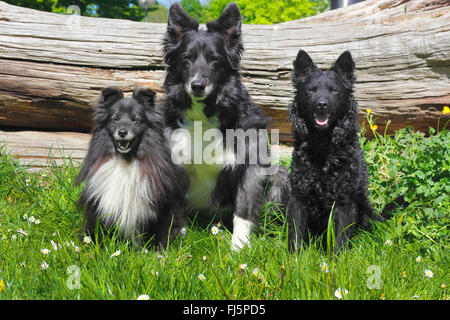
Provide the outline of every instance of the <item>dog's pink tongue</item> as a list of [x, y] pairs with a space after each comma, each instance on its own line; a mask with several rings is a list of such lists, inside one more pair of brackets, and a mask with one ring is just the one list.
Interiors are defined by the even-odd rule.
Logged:
[[328, 120], [328, 118], [324, 119], [325, 120], [320, 120], [316, 118], [315, 120], [318, 125], [323, 126], [327, 124]]

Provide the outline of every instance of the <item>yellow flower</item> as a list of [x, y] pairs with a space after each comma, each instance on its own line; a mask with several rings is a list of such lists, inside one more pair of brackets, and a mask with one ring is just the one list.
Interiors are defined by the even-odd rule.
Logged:
[[444, 106], [442, 112], [444, 114], [450, 113], [450, 108], [448, 106]]
[[446, 288], [446, 284], [444, 283], [442, 283], [441, 286], [442, 289]]
[[371, 114], [372, 113], [372, 109], [368, 109], [370, 108], [366, 109], [367, 114]]
[[0, 280], [0, 293], [2, 293], [3, 292], [5, 288], [5, 284], [3, 280]]
[[371, 125], [371, 127], [372, 131], [376, 131], [378, 127], [376, 124], [375, 124]]

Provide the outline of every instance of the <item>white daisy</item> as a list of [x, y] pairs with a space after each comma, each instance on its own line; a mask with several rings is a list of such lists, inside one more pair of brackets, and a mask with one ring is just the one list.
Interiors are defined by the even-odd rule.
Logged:
[[85, 244], [90, 244], [92, 240], [91, 237], [87, 236], [84, 236], [83, 241]]
[[434, 275], [432, 271], [427, 269], [425, 271], [424, 269], [425, 275], [425, 276], [429, 278], [433, 278], [433, 274]]
[[120, 255], [121, 253], [121, 251], [119, 250], [115, 251], [110, 257], [116, 257]]
[[423, 261], [422, 257], [421, 256], [417, 256], [419, 257], [416, 257], [416, 262], [418, 262], [419, 263]]
[[217, 235], [218, 234], [220, 230], [217, 226], [213, 226], [211, 229], [211, 232], [213, 235]]
[[392, 240], [388, 239], [389, 240], [386, 240], [384, 244], [390, 246], [392, 245]]
[[44, 248], [42, 249], [41, 250], [42, 254], [47, 255], [52, 251], [48, 250], [50, 249]]
[[44, 260], [40, 266], [40, 267], [42, 270], [46, 270], [49, 266], [49, 264]]
[[136, 299], [139, 300], [148, 300], [151, 298], [149, 296], [144, 294], [145, 295], [141, 295]]
[[199, 274], [198, 277], [199, 280], [203, 281], [207, 278], [202, 274]]
[[327, 273], [329, 272], [328, 266], [326, 262], [322, 262], [319, 266], [321, 271]]
[[27, 232], [20, 228], [18, 231], [18, 232], [24, 236], [28, 236], [29, 234]]
[[348, 294], [348, 291], [345, 289], [338, 288], [335, 292], [335, 294], [334, 292], [336, 298], [341, 299], [343, 298], [343, 296]]

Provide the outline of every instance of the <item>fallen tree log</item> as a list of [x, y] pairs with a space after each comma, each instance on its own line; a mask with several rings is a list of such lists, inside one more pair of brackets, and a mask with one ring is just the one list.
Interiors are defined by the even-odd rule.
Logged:
[[[327, 68], [342, 51], [350, 49], [356, 62], [357, 72], [356, 97], [361, 107], [361, 116], [366, 108], [372, 109], [381, 131], [386, 120], [392, 120], [388, 132], [409, 125], [418, 130], [427, 131], [429, 126], [435, 126], [443, 106], [450, 103], [450, 12], [447, 0], [404, 1], [370, 0], [346, 8], [327, 12], [310, 18], [274, 25], [243, 25], [243, 33], [245, 48], [241, 69], [243, 79], [254, 101], [272, 120], [272, 128], [279, 128], [282, 141], [290, 140], [290, 125], [287, 121], [287, 107], [293, 96], [291, 81], [292, 62], [299, 48], [306, 49], [320, 68]], [[166, 28], [165, 24], [157, 24], [98, 18], [63, 16], [9, 5], [0, 1], [0, 126], [82, 131], [90, 130], [91, 105], [103, 87], [116, 86], [130, 93], [135, 85], [151, 87], [161, 95], [165, 68], [161, 54], [161, 42]]]
[[[70, 162], [76, 166], [80, 165], [84, 159], [87, 152], [91, 134], [75, 132], [55, 132], [33, 131], [0, 131], [0, 152], [2, 147], [6, 148], [5, 152], [11, 155], [18, 160], [21, 165], [25, 167], [29, 171], [39, 171], [50, 166], [56, 165], [57, 166], [66, 165]], [[272, 145], [273, 150], [281, 157], [290, 157], [292, 153], [292, 148], [281, 145]]]

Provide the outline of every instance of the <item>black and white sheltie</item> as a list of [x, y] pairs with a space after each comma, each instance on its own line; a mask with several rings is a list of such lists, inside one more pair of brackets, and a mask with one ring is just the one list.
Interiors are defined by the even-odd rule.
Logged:
[[123, 238], [139, 244], [145, 244], [153, 235], [162, 249], [166, 248], [169, 242], [183, 226], [183, 202], [184, 196], [183, 183], [183, 172], [171, 163], [170, 150], [163, 136], [162, 117], [154, 107], [154, 92], [148, 89], [135, 88], [132, 98], [125, 98], [121, 90], [114, 88], [108, 88], [103, 90], [94, 109], [93, 133], [87, 154], [78, 177], [78, 182], [87, 181], [78, 202], [86, 208], [85, 215], [87, 232], [93, 235], [99, 225], [102, 230], [97, 235], [101, 241], [102, 234], [117, 230]]
[[[287, 172], [281, 168], [269, 174], [262, 173], [262, 169], [270, 165], [259, 158], [251, 163], [250, 158], [263, 149], [268, 147], [266, 134], [258, 134], [266, 130], [269, 121], [251, 101], [248, 93], [240, 79], [239, 68], [243, 46], [241, 36], [241, 16], [236, 3], [230, 3], [218, 19], [206, 24], [207, 30], [200, 30], [198, 22], [189, 17], [178, 3], [174, 3], [169, 11], [167, 32], [163, 43], [167, 74], [164, 85], [165, 93], [163, 103], [166, 125], [165, 134], [171, 146], [173, 161], [175, 153], [181, 149], [188, 150], [187, 161], [181, 163], [187, 173], [189, 180], [187, 195], [187, 211], [193, 213], [207, 213], [207, 219], [220, 219], [228, 227], [232, 227], [232, 249], [239, 250], [248, 243], [251, 230], [258, 222], [260, 213], [265, 197], [265, 188], [272, 190], [266, 199], [273, 202], [282, 203], [281, 195], [287, 181]], [[218, 153], [223, 153], [219, 160], [209, 162], [196, 156], [211, 147]], [[237, 139], [229, 139], [230, 129], [235, 135], [237, 130], [245, 136], [245, 148], [231, 146]], [[209, 146], [205, 146], [205, 137], [202, 132], [216, 130], [207, 140], [212, 141]], [[257, 134], [252, 136], [251, 131]]]

